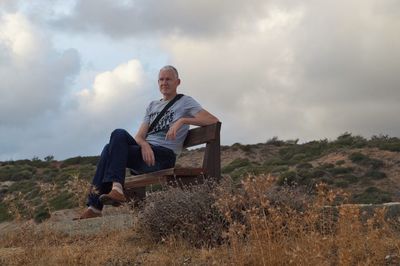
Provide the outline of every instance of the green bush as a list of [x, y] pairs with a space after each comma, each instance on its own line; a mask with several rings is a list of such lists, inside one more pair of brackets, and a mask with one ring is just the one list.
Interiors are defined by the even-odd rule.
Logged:
[[306, 159], [307, 157], [308, 156], [304, 153], [298, 153], [294, 155], [293, 156], [290, 161], [291, 161], [291, 164], [298, 163]]
[[264, 162], [264, 165], [287, 165], [287, 162], [279, 158], [273, 158], [271, 159], [270, 159]]
[[308, 169], [299, 169], [297, 173], [301, 180], [303, 181], [308, 180], [314, 178], [312, 171], [311, 171]]
[[313, 178], [318, 178], [327, 177], [328, 173], [325, 170], [318, 168], [314, 169], [311, 172], [312, 179]]
[[298, 144], [292, 145], [282, 148], [279, 152], [281, 159], [286, 160], [290, 160], [291, 164], [300, 162], [301, 161], [306, 161], [314, 159], [320, 156], [329, 149], [328, 140], [322, 140], [320, 141], [314, 141], [299, 145]]
[[245, 166], [237, 168], [230, 173], [230, 175], [234, 182], [237, 183], [237, 181], [241, 179], [244, 175], [249, 174], [256, 174], [267, 173], [270, 171], [268, 167], [260, 166], [246, 165], [248, 166]]
[[32, 197], [32, 199], [30, 201], [33, 206], [38, 206], [43, 204], [43, 199], [41, 193], [39, 193], [36, 197]]
[[335, 167], [335, 165], [331, 163], [326, 163], [322, 164], [319, 168], [324, 169], [330, 169]]
[[0, 168], [0, 181], [7, 181], [12, 180], [12, 176], [19, 170], [17, 168], [12, 165], [6, 165], [1, 167]]
[[383, 166], [384, 165], [383, 161], [377, 159], [373, 159], [359, 152], [357, 152], [350, 155], [349, 158], [351, 161], [357, 164], [370, 167], [374, 169], [377, 169]]
[[1, 202], [0, 203], [0, 222], [9, 221], [7, 220], [12, 220], [13, 216], [12, 218], [11, 212], [10, 214], [9, 211], [8, 207], [5, 203]]
[[95, 173], [96, 169], [97, 168], [93, 165], [89, 164], [83, 164], [85, 165], [80, 165], [79, 170], [79, 176], [86, 180], [88, 180], [90, 181], [93, 177]]
[[78, 157], [73, 157], [62, 161], [62, 163], [60, 167], [63, 168], [73, 165], [84, 164], [91, 164], [95, 166], [98, 162], [100, 157], [98, 156], [87, 156], [81, 157], [83, 156], [76, 156]]
[[44, 168], [42, 174], [45, 175], [55, 175], [59, 173], [60, 171], [60, 169], [52, 167], [48, 167], [50, 168]]
[[50, 163], [46, 161], [42, 161], [39, 159], [37, 160], [32, 160], [30, 163], [30, 165], [36, 168], [43, 168], [48, 166], [49, 164]]
[[384, 164], [383, 161], [376, 159], [370, 159], [369, 164], [372, 169], [377, 169], [381, 168]]
[[289, 186], [297, 184], [298, 178], [297, 173], [294, 171], [287, 171], [283, 173], [278, 177], [277, 184], [281, 186], [284, 185], [289, 185]]
[[392, 201], [392, 199], [389, 193], [381, 190], [379, 188], [373, 187], [369, 187], [362, 193], [355, 195], [351, 198], [354, 203], [363, 204], [378, 204]]
[[13, 183], [9, 188], [8, 191], [11, 192], [20, 192], [24, 194], [25, 194], [35, 189], [36, 185], [36, 182], [32, 180], [24, 180], [22, 181]]
[[32, 178], [36, 172], [36, 168], [26, 164], [22, 164], [24, 165], [7, 165], [0, 167], [0, 181], [18, 181]]
[[27, 192], [26, 193], [24, 197], [24, 200], [31, 200], [39, 196], [40, 194], [40, 188], [36, 186], [34, 187], [29, 191]]
[[325, 176], [320, 178], [319, 177], [319, 181], [326, 184], [330, 184], [330, 185], [334, 184], [334, 180], [331, 178]]
[[339, 178], [341, 179], [334, 179], [333, 184], [334, 182], [334, 185], [341, 188], [345, 188], [349, 186], [349, 182], [347, 180], [343, 179]]
[[18, 181], [30, 179], [34, 176], [32, 172], [28, 170], [21, 170], [23, 171], [19, 171], [14, 174], [13, 175], [11, 178], [12, 181]]
[[295, 168], [300, 169], [309, 169], [313, 168], [312, 164], [308, 163], [301, 163], [295, 166], [297, 167]]
[[38, 223], [40, 223], [47, 219], [51, 216], [49, 211], [48, 208], [44, 207], [45, 206], [40, 206], [35, 210], [34, 217], [33, 217], [35, 222]]
[[335, 167], [337, 168], [333, 167], [335, 168], [331, 168], [327, 170], [329, 172], [334, 175], [343, 174], [345, 174], [353, 172], [353, 169], [352, 168], [344, 167]]
[[365, 147], [368, 143], [366, 139], [361, 136], [352, 136], [352, 134], [347, 132], [345, 132], [345, 133], [341, 135], [333, 142], [332, 141], [332, 146], [339, 147], [346, 147], [357, 148], [361, 148]]
[[350, 154], [349, 157], [350, 160], [355, 163], [359, 163], [364, 162], [369, 160], [369, 157], [359, 152], [357, 152]]
[[[221, 145], [220, 148], [221, 152], [230, 150], [230, 146], [228, 145]], [[182, 153], [183, 155], [183, 153], [188, 151], [188, 149], [184, 148], [183, 147]]]
[[256, 146], [254, 145], [242, 145], [240, 148], [247, 154], [251, 153], [252, 152], [252, 148]]
[[242, 145], [241, 143], [233, 143], [231, 147], [233, 151], [239, 151], [237, 150], [241, 149]]
[[345, 164], [345, 160], [338, 160], [335, 164], [340, 166], [341, 165]]
[[74, 199], [73, 194], [70, 193], [66, 191], [63, 191], [57, 195], [49, 200], [49, 205], [52, 211], [77, 207], [77, 202], [74, 201]]
[[235, 170], [235, 169], [243, 167], [248, 166], [251, 164], [249, 160], [247, 159], [238, 158], [234, 160], [229, 164], [221, 169], [222, 173], [229, 173]]
[[372, 147], [378, 147], [379, 149], [392, 151], [397, 152], [399, 152], [400, 150], [400, 139], [395, 137], [390, 137], [387, 135], [380, 135], [378, 136], [373, 136], [369, 142], [369, 146]]
[[281, 146], [285, 145], [285, 142], [282, 140], [278, 140], [280, 139], [276, 136], [274, 136], [274, 137], [266, 141], [266, 144], [280, 147]]
[[352, 174], [345, 174], [343, 175], [337, 176], [337, 178], [340, 178], [345, 180], [352, 184], [355, 183], [356, 183], [361, 179], [357, 176]]
[[366, 177], [377, 180], [386, 178], [388, 176], [385, 173], [377, 170], [371, 170], [365, 173], [365, 177]]
[[271, 170], [271, 173], [279, 173], [284, 172], [290, 169], [289, 168], [287, 165], [275, 165], [277, 166], [273, 166]]
[[380, 149], [385, 150], [396, 152], [400, 152], [400, 140], [394, 143], [389, 143], [383, 144], [379, 146]]
[[44, 161], [49, 162], [55, 161], [54, 160], [54, 156], [53, 155], [49, 155], [45, 157], [44, 156]]

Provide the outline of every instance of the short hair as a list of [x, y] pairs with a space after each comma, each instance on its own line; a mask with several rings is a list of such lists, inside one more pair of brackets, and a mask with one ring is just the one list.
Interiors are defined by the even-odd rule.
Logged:
[[170, 65], [167, 65], [163, 67], [160, 69], [160, 72], [165, 70], [169, 70], [173, 71], [177, 79], [179, 79], [179, 75], [177, 70], [174, 66]]

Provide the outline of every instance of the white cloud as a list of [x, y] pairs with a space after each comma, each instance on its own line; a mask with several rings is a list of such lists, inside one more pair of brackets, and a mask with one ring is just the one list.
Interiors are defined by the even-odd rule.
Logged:
[[[134, 59], [116, 66], [113, 70], [98, 73], [95, 77], [91, 87], [83, 90], [73, 96], [71, 100], [75, 104], [71, 104], [69, 110], [65, 110], [60, 120], [54, 122], [51, 128], [54, 132], [51, 140], [43, 140], [43, 142], [52, 142], [58, 157], [62, 158], [87, 154], [91, 155], [100, 153], [102, 148], [107, 142], [112, 131], [117, 128], [123, 128], [133, 135], [143, 119], [144, 113], [151, 96], [157, 91], [157, 87], [153, 85], [147, 75], [144, 71], [141, 63]], [[60, 130], [64, 134], [57, 134]]]
[[0, 17], [0, 54], [0, 78], [2, 81], [0, 85], [0, 122], [2, 125], [9, 124], [13, 125], [30, 121], [30, 119], [36, 118], [45, 112], [57, 110], [65, 93], [71, 79], [76, 74], [79, 69], [79, 56], [76, 50], [71, 49], [61, 52], [55, 51], [52, 46], [51, 41], [44, 33], [34, 27], [25, 16], [19, 13], [7, 14]]
[[140, 110], [139, 118], [144, 112], [142, 101], [150, 96], [151, 92], [148, 90], [149, 82], [143, 70], [141, 63], [137, 60], [131, 60], [128, 62], [120, 65], [111, 71], [107, 71], [96, 75], [92, 88], [82, 90], [77, 94], [79, 107], [78, 112], [82, 115], [86, 115], [92, 118], [96, 118], [96, 120], [104, 125], [110, 122], [113, 124], [117, 121], [126, 121], [133, 118], [131, 117]]

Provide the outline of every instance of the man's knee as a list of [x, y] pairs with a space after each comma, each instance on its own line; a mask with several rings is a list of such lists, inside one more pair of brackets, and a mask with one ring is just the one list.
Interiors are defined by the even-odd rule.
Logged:
[[109, 149], [109, 144], [106, 144], [103, 149], [102, 154], [104, 153], [108, 153]]
[[126, 138], [127, 131], [123, 129], [115, 129], [111, 134], [111, 139], [120, 138]]

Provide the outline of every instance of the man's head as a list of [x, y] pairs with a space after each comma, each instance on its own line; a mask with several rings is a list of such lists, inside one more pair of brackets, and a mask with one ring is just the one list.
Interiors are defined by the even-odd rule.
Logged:
[[178, 72], [175, 67], [168, 65], [160, 69], [158, 82], [160, 91], [163, 95], [165, 100], [169, 100], [173, 98], [177, 93], [177, 88], [180, 84], [180, 81]]

